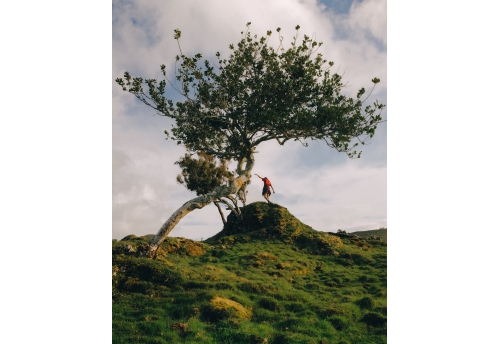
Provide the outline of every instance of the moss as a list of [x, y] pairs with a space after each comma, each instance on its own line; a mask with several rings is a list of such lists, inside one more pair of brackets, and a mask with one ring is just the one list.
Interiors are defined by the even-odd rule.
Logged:
[[252, 317], [252, 310], [245, 307], [239, 303], [230, 299], [218, 296], [212, 298], [209, 304], [204, 306], [201, 314], [204, 319], [212, 323], [218, 322], [222, 320], [231, 320], [235, 321], [248, 320]]
[[294, 244], [300, 249], [312, 254], [319, 255], [337, 255], [343, 243], [339, 237], [322, 232], [317, 231], [304, 224], [295, 217], [285, 208], [276, 204], [272, 205], [264, 202], [256, 202], [241, 208], [242, 215], [241, 219], [232, 214], [229, 215], [226, 224], [221, 232], [206, 241], [211, 244], [222, 243], [230, 244], [238, 241], [247, 242], [242, 238], [248, 239], [248, 235], [241, 235], [244, 233], [250, 235], [254, 240], [259, 238], [270, 239], [278, 239], [285, 243]]

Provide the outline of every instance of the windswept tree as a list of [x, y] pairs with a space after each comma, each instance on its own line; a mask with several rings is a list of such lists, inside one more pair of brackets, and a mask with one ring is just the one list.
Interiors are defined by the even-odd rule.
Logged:
[[[187, 153], [176, 162], [181, 167], [182, 171], [177, 177], [177, 182], [185, 186], [188, 190], [195, 191], [198, 196], [206, 194], [212, 191], [217, 187], [230, 184], [234, 178], [234, 173], [228, 170], [228, 162], [223, 159], [219, 161], [214, 157], [202, 152], [197, 152], [198, 158], [192, 156], [194, 155]], [[224, 197], [220, 197], [213, 202], [218, 209], [221, 218], [224, 225], [226, 224], [226, 220], [219, 203], [224, 203], [236, 216], [241, 217], [241, 212], [238, 205], [238, 199], [245, 205], [246, 203], [246, 192], [244, 186], [238, 190], [237, 195], [227, 195]]]
[[[263, 142], [275, 139], [281, 146], [291, 140], [300, 142], [307, 147], [307, 140], [322, 140], [328, 146], [346, 154], [351, 158], [359, 158], [362, 152], [355, 150], [359, 144], [363, 145], [373, 137], [378, 124], [382, 121], [381, 112], [384, 106], [376, 100], [373, 104], [366, 105], [365, 89], [361, 88], [354, 99], [340, 93], [344, 85], [341, 75], [331, 70], [334, 63], [328, 61], [317, 51], [322, 44], [304, 34], [302, 41], [298, 41], [300, 27], [296, 25], [296, 33], [289, 47], [285, 48], [279, 27], [277, 30], [279, 41], [274, 47], [268, 43], [272, 33], [268, 30], [265, 36], [259, 37], [250, 33], [248, 22], [246, 32], [242, 32], [242, 37], [238, 44], [229, 46], [231, 52], [228, 58], [224, 58], [217, 52], [217, 64], [213, 66], [199, 54], [189, 57], [183, 54], [180, 43], [181, 31], [174, 30], [180, 53], [176, 58], [176, 73], [174, 83], [168, 78], [165, 65], [160, 66], [164, 80], [136, 78], [125, 72], [123, 78], [115, 79], [123, 90], [132, 93], [142, 102], [155, 110], [160, 115], [172, 118], [176, 125], [169, 131], [165, 131], [167, 137], [195, 152], [202, 152], [220, 159], [236, 161], [237, 165], [234, 177], [229, 184], [219, 186], [209, 192], [186, 202], [164, 223], [150, 243], [148, 254], [152, 254], [180, 220], [191, 211], [202, 208], [220, 198], [236, 193], [250, 181], [256, 147]], [[181, 94], [184, 100], [176, 102], [166, 97], [167, 84], [171, 86]], [[380, 80], [374, 77], [372, 90]]]

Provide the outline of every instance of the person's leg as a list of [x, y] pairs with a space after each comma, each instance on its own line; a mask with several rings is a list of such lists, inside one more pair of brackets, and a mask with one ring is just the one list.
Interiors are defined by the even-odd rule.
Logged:
[[270, 198], [269, 200], [270, 194], [269, 192], [266, 192], [265, 195], [266, 200], [270, 203]]

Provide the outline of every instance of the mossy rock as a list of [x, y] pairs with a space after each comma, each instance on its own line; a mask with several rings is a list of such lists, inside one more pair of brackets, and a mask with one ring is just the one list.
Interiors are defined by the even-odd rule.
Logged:
[[195, 257], [203, 255], [206, 251], [205, 245], [204, 243], [195, 241], [188, 239], [183, 238], [167, 237], [161, 245], [160, 248], [162, 248], [165, 252], [170, 253], [175, 253], [184, 254], [190, 256], [195, 256]]
[[239, 303], [230, 299], [218, 296], [214, 296], [211, 300], [209, 304], [204, 306], [201, 313], [203, 319], [209, 322], [214, 323], [224, 320], [230, 320], [236, 323], [243, 320], [249, 320], [252, 316], [252, 310], [243, 306]]
[[227, 222], [222, 231], [208, 240], [217, 240], [223, 237], [245, 233], [251, 233], [255, 236], [266, 237], [283, 237], [288, 238], [305, 230], [310, 231], [314, 231], [312, 228], [304, 224], [288, 212], [287, 208], [274, 204], [269, 204], [265, 202], [255, 202], [240, 208], [242, 215], [240, 219], [232, 212], [228, 217]]
[[243, 241], [249, 237], [253, 240], [266, 239], [264, 240], [275, 239], [287, 243], [296, 245], [300, 249], [312, 254], [319, 255], [335, 255], [339, 254], [338, 249], [342, 248], [343, 242], [339, 237], [322, 232], [317, 231], [301, 222], [284, 207], [276, 204], [269, 204], [265, 202], [256, 202], [240, 208], [242, 214], [239, 218], [232, 212], [228, 217], [227, 222], [222, 231], [205, 241], [210, 244], [225, 243]]

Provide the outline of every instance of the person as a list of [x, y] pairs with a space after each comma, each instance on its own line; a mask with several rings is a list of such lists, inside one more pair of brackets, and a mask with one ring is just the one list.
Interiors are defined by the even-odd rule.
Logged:
[[266, 177], [263, 178], [257, 174], [254, 175], [258, 176], [264, 183], [264, 188], [263, 186], [262, 196], [269, 202], [267, 203], [271, 203], [269, 199], [271, 192], [270, 190], [271, 188], [274, 194], [275, 192], [270, 180]]

